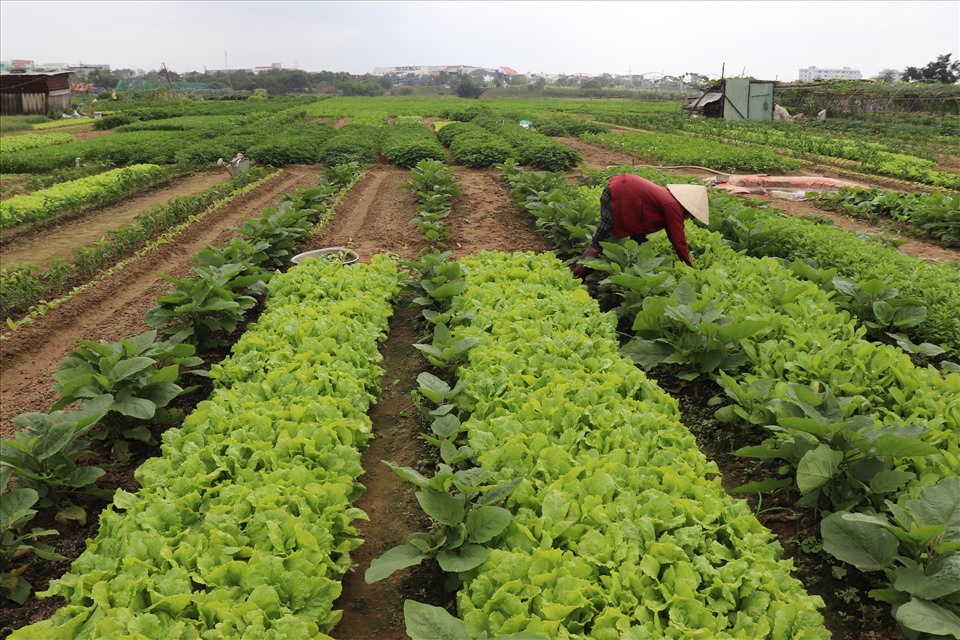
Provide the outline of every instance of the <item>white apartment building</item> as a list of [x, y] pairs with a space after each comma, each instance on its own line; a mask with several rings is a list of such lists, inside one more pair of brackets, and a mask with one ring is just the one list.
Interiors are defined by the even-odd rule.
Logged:
[[840, 69], [830, 69], [811, 66], [799, 69], [799, 81], [810, 81], [836, 79], [849, 80], [859, 80], [863, 78], [860, 70], [848, 67], [844, 67]]

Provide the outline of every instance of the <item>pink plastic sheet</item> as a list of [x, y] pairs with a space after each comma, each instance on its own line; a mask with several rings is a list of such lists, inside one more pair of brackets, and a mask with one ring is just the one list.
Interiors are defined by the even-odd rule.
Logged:
[[751, 188], [794, 189], [811, 191], [838, 190], [843, 187], [852, 187], [863, 186], [856, 183], [819, 176], [779, 176], [757, 175], [729, 175], [725, 183], [732, 186]]
[[754, 194], [762, 194], [780, 198], [796, 200], [804, 200], [806, 192], [834, 192], [843, 187], [859, 187], [863, 186], [856, 183], [819, 176], [779, 176], [757, 175], [731, 175], [718, 177], [715, 187], [737, 195]]

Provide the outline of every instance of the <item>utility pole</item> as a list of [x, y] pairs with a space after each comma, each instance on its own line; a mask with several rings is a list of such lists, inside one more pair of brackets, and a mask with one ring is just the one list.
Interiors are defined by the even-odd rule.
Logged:
[[169, 76], [169, 72], [165, 66], [165, 63], [162, 63], [162, 70], [164, 74], [168, 88], [171, 94], [171, 97], [176, 97], [175, 93], [171, 84]]

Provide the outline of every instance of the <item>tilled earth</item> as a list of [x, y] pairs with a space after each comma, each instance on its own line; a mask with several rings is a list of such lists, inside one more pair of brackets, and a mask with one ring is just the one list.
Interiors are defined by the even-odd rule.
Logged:
[[[5, 331], [0, 346], [0, 433], [9, 438], [13, 431], [12, 418], [27, 411], [46, 411], [57, 398], [49, 390], [55, 373], [77, 339], [116, 341], [149, 330], [142, 317], [171, 286], [158, 273], [179, 277], [190, 275], [193, 255], [206, 246], [224, 244], [236, 234], [231, 228], [275, 205], [283, 194], [315, 185], [319, 179], [319, 167], [288, 166], [278, 177], [191, 226], [176, 241], [155, 249], [120, 272], [14, 332]], [[380, 461], [389, 460], [401, 465], [418, 466], [429, 456], [419, 435], [421, 429], [411, 395], [417, 374], [428, 366], [413, 345], [422, 338], [414, 313], [401, 305], [392, 321], [390, 334], [384, 346], [382, 394], [371, 414], [376, 436], [364, 457], [366, 491], [358, 505], [371, 519], [357, 523], [366, 542], [352, 554], [357, 569], [345, 578], [343, 595], [337, 605], [345, 614], [334, 635], [340, 640], [401, 640], [406, 638], [402, 620], [403, 599], [410, 597], [440, 605], [450, 604], [440, 588], [442, 579], [429, 567], [403, 572], [374, 585], [365, 585], [362, 575], [371, 560], [426, 525], [410, 489]], [[302, 251], [329, 246], [345, 246], [357, 251], [363, 261], [378, 253], [388, 253], [402, 260], [416, 260], [426, 246], [411, 219], [417, 214], [413, 192], [402, 187], [409, 179], [409, 171], [383, 164], [369, 167], [366, 176], [348, 193], [324, 228], [302, 242]], [[452, 227], [448, 248], [455, 259], [484, 250], [545, 252], [551, 248], [525, 213], [512, 205], [506, 184], [499, 179], [499, 171], [454, 167], [462, 193], [447, 220]], [[33, 598], [20, 608], [6, 603], [0, 616], [0, 637], [13, 628], [50, 616], [60, 602]], [[593, 168], [622, 164], [641, 164], [644, 160], [572, 139], [563, 140], [583, 153], [585, 164]], [[71, 560], [83, 550], [83, 540], [96, 534], [96, 517], [85, 527], [56, 523], [61, 535], [50, 541]], [[841, 603], [822, 594], [829, 602], [824, 614], [836, 638], [866, 638], [862, 622], [830, 610]], [[69, 562], [34, 564], [25, 574], [38, 590], [69, 567]], [[146, 457], [159, 451], [140, 451], [128, 467], [115, 469], [108, 476], [111, 485], [136, 490], [131, 471]], [[817, 214], [835, 216], [842, 225], [870, 226], [820, 211], [805, 202], [777, 202], [773, 205], [795, 215]], [[914, 255], [958, 260], [960, 255], [931, 245], [913, 242], [900, 248]], [[665, 170], [676, 175], [709, 177], [710, 173], [692, 169]], [[164, 197], [179, 195], [173, 186]], [[790, 539], [781, 540], [789, 552]]]

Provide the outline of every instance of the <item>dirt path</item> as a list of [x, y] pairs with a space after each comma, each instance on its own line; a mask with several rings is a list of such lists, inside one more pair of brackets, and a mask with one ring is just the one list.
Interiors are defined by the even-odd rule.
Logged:
[[[363, 456], [364, 474], [359, 481], [367, 488], [357, 504], [371, 520], [356, 523], [364, 542], [351, 556], [356, 568], [343, 578], [343, 592], [335, 607], [343, 611], [343, 618], [332, 634], [339, 640], [407, 640], [402, 615], [404, 599], [411, 598], [439, 606], [444, 605], [441, 579], [429, 564], [405, 570], [371, 586], [366, 584], [363, 576], [371, 561], [402, 542], [413, 532], [425, 530], [428, 523], [414, 497], [414, 486], [401, 480], [382, 461], [387, 460], [403, 466], [416, 467], [432, 455], [424, 441], [411, 394], [416, 387], [416, 376], [430, 366], [412, 345], [422, 340], [414, 311], [401, 302], [391, 324], [389, 336], [382, 349], [384, 371], [381, 395], [371, 413], [375, 438]], [[351, 192], [322, 231], [309, 240], [304, 250], [330, 246], [346, 246], [358, 252], [362, 261], [377, 253], [387, 253], [404, 260], [415, 260], [426, 247], [423, 236], [410, 221], [416, 215], [417, 203], [412, 191], [401, 186], [409, 181], [409, 171], [388, 165], [374, 165]], [[463, 195], [455, 202], [447, 222], [453, 227], [448, 246], [455, 259], [485, 250], [520, 251], [545, 251], [550, 245], [535, 230], [531, 219], [511, 204], [508, 189], [493, 170], [477, 170], [457, 167], [455, 171]]]
[[143, 322], [144, 314], [173, 286], [155, 274], [162, 273], [176, 277], [188, 276], [193, 266], [191, 260], [198, 251], [206, 246], [223, 244], [236, 235], [230, 228], [251, 217], [257, 217], [267, 208], [275, 205], [282, 195], [315, 185], [319, 180], [319, 171], [314, 167], [297, 166], [285, 169], [278, 177], [254, 191], [240, 197], [189, 227], [178, 240], [156, 248], [109, 279], [76, 296], [54, 311], [14, 332], [5, 331], [0, 347], [0, 434], [7, 438], [13, 431], [12, 418], [26, 411], [47, 411], [57, 397], [49, 392], [55, 373], [69, 351], [76, 347], [75, 338], [114, 341], [137, 335], [149, 329]]
[[407, 640], [402, 619], [403, 602], [407, 598], [423, 599], [420, 589], [432, 580], [425, 567], [399, 572], [382, 581], [369, 585], [365, 583], [364, 576], [372, 561], [390, 549], [405, 542], [410, 532], [427, 530], [430, 521], [422, 512], [415, 498], [413, 486], [402, 481], [383, 461], [414, 467], [430, 456], [426, 442], [419, 436], [421, 429], [411, 393], [416, 387], [415, 375], [429, 366], [413, 345], [421, 340], [414, 322], [417, 311], [401, 303], [391, 323], [389, 337], [382, 347], [384, 375], [381, 381], [382, 392], [370, 413], [375, 437], [361, 458], [365, 473], [360, 479], [366, 490], [356, 504], [370, 519], [356, 524], [364, 543], [350, 555], [356, 569], [344, 577], [342, 594], [333, 607], [343, 611], [343, 616], [333, 633], [338, 640]]
[[188, 176], [139, 196], [128, 198], [115, 205], [97, 208], [65, 223], [31, 233], [17, 234], [17, 230], [11, 230], [12, 238], [4, 240], [0, 265], [5, 268], [30, 264], [43, 264], [55, 257], [69, 258], [78, 247], [92, 245], [105, 237], [109, 231], [131, 225], [140, 213], [152, 206], [167, 203], [174, 197], [195, 195], [215, 185], [227, 182], [231, 179], [225, 171], [218, 169]]
[[459, 185], [462, 195], [448, 219], [452, 229], [449, 246], [454, 259], [477, 253], [478, 248], [496, 249], [509, 252], [520, 251], [530, 251], [543, 252], [551, 249], [550, 243], [538, 233], [530, 234], [534, 227], [532, 217], [517, 209], [511, 201], [508, 185], [499, 178], [499, 170], [475, 170], [463, 168], [455, 172], [461, 181]]
[[373, 165], [368, 169], [367, 174], [351, 191], [337, 209], [335, 216], [316, 234], [303, 243], [305, 251], [330, 246], [340, 246], [352, 249], [360, 255], [361, 261], [369, 261], [370, 256], [379, 253], [386, 253], [405, 260], [414, 260], [425, 245], [422, 235], [410, 221], [417, 215], [417, 202], [413, 192], [402, 187], [409, 179], [409, 171], [392, 165]]

